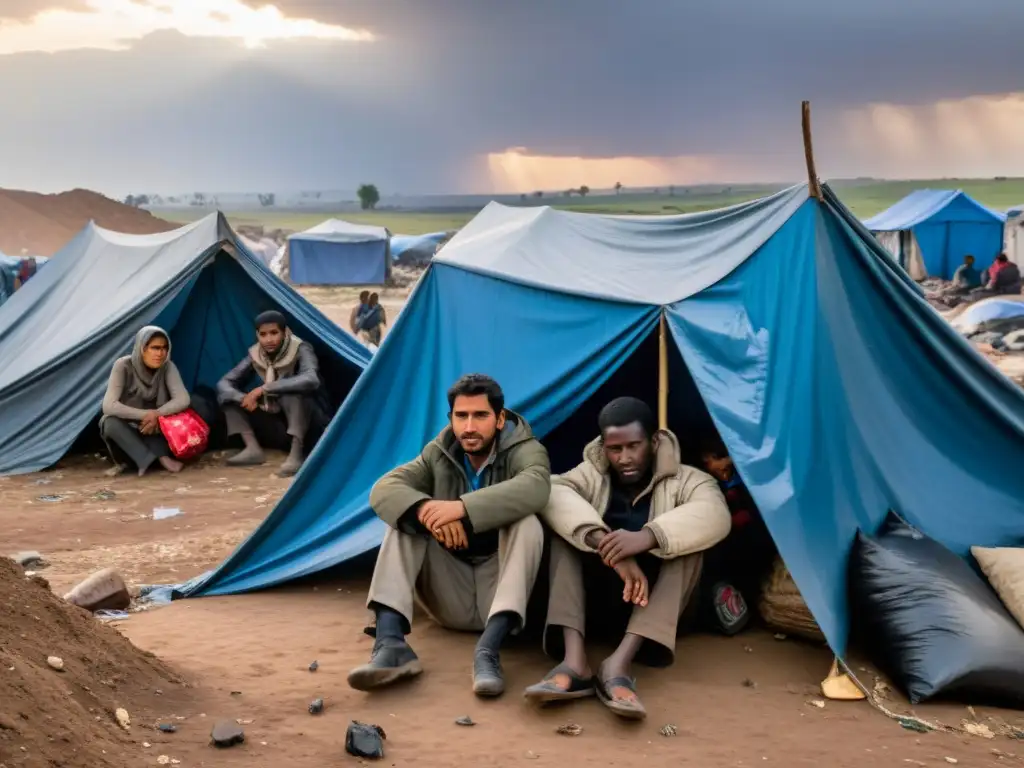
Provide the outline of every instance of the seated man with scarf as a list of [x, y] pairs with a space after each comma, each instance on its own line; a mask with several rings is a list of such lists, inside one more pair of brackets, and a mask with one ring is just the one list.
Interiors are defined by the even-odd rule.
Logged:
[[[217, 387], [218, 401], [223, 408], [228, 436], [240, 436], [244, 444], [244, 449], [227, 460], [231, 466], [259, 465], [264, 462], [263, 446], [290, 451], [278, 474], [285, 478], [297, 473], [303, 462], [311, 425], [323, 421], [323, 410], [319, 401], [321, 386], [317, 356], [312, 346], [292, 334], [283, 315], [276, 311], [266, 311], [256, 317], [257, 343], [250, 348], [247, 356], [221, 379]], [[261, 383], [246, 392], [246, 387], [256, 379]]]

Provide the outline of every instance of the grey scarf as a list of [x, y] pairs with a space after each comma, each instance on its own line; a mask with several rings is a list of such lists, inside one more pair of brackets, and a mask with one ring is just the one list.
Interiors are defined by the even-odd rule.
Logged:
[[[156, 326], [145, 326], [136, 335], [131, 357], [131, 374], [125, 394], [146, 402], [155, 402], [160, 405], [160, 398], [166, 400], [168, 396], [167, 391], [166, 378], [171, 349], [169, 335], [162, 329]], [[154, 370], [147, 367], [143, 360], [143, 352], [146, 346], [157, 335], [162, 336], [168, 340], [168, 354], [164, 364], [159, 368]]]

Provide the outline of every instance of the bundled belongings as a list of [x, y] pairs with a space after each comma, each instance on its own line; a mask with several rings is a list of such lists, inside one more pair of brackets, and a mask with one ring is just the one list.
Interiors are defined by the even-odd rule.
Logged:
[[810, 611], [788, 569], [781, 558], [776, 559], [770, 574], [765, 581], [759, 608], [762, 618], [770, 628], [814, 642], [825, 642], [825, 637]]
[[853, 623], [872, 659], [906, 691], [913, 705], [940, 696], [968, 699], [973, 703], [1024, 707], [1024, 632], [989, 586], [963, 559], [890, 513], [877, 537], [858, 532], [850, 561], [850, 591]]

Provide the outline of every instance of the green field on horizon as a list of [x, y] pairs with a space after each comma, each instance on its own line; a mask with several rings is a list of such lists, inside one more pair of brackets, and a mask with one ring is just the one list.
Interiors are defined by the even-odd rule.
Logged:
[[[388, 208], [372, 211], [329, 213], [280, 208], [224, 212], [233, 226], [261, 226], [265, 229], [305, 230], [333, 216], [355, 223], [384, 226], [394, 233], [413, 235], [460, 228], [473, 218], [476, 211], [440, 211]], [[1004, 179], [955, 179], [900, 181], [839, 181], [832, 184], [833, 189], [857, 217], [867, 218], [885, 209], [916, 189], [961, 189], [983, 204], [1000, 211], [1024, 202], [1024, 178]], [[712, 193], [696, 188], [678, 188], [674, 195], [633, 193], [593, 195], [586, 198], [553, 196], [540, 201], [530, 198], [531, 203], [544, 203], [560, 209], [594, 213], [626, 215], [649, 215], [686, 213], [724, 207], [760, 197], [776, 189], [766, 186], [748, 185], [735, 191], [726, 188]], [[205, 209], [176, 209], [154, 212], [159, 216], [174, 222], [188, 222], [207, 214]]]

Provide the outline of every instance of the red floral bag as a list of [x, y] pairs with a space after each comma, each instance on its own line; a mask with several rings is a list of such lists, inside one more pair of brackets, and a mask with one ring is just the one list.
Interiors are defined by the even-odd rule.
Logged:
[[210, 431], [209, 427], [204, 421], [193, 409], [189, 408], [177, 414], [159, 417], [159, 427], [175, 457], [182, 460], [189, 460], [202, 454], [207, 448]]

